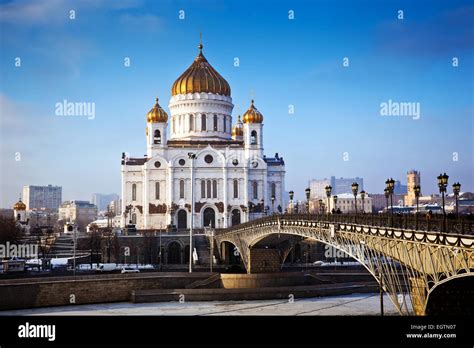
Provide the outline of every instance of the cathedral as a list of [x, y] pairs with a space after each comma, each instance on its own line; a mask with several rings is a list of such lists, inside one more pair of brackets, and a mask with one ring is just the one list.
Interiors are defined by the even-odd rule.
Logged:
[[279, 156], [268, 157], [263, 154], [263, 125], [264, 117], [252, 100], [246, 112], [233, 123], [232, 116], [233, 108], [230, 85], [211, 65], [204, 56], [201, 43], [198, 54], [189, 68], [173, 83], [168, 107], [171, 118], [160, 105], [158, 98], [146, 117], [146, 141], [147, 151], [145, 157], [131, 157], [122, 153], [121, 169], [122, 179], [122, 226], [133, 224], [139, 230], [149, 230], [173, 227], [184, 229], [209, 227], [224, 228], [274, 213], [282, 212], [284, 205], [283, 201], [285, 170], [283, 158]]

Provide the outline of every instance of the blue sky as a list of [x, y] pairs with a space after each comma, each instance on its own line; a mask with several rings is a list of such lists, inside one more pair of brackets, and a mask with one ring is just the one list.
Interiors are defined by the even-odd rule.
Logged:
[[[166, 111], [172, 83], [193, 61], [202, 31], [205, 56], [231, 85], [235, 116], [245, 111], [252, 96], [264, 117], [264, 141], [266, 155], [280, 154], [286, 161], [286, 188], [302, 195], [309, 179], [333, 176], [362, 176], [368, 193], [381, 193], [387, 176], [405, 181], [407, 169], [421, 170], [423, 194], [436, 192], [436, 175], [445, 170], [450, 176], [450, 182], [460, 181], [464, 190], [474, 191], [473, 93], [474, 89], [473, 49], [474, 45], [474, 7], [470, 1], [195, 1], [88, 0], [0, 1], [0, 95], [1, 207], [11, 206], [25, 184], [53, 184], [63, 186], [63, 199], [89, 199], [93, 192], [120, 193], [120, 158], [122, 150], [139, 157], [145, 153], [145, 116], [157, 95]], [[379, 104], [388, 100], [420, 103], [421, 116], [418, 120], [408, 117], [382, 117]], [[55, 103], [64, 101], [95, 102], [96, 118], [55, 116]], [[124, 67], [124, 57], [130, 57], [131, 67]], [[452, 57], [458, 57], [459, 67], [452, 67]], [[76, 19], [69, 20], [70, 10], [76, 10]], [[397, 10], [403, 10], [404, 20], [397, 19]], [[21, 57], [21, 67], [15, 67], [15, 57]], [[295, 114], [288, 114], [288, 105], [294, 105]], [[343, 57], [349, 58], [349, 67], [343, 67]], [[294, 20], [288, 18], [288, 10], [294, 10]], [[184, 11], [185, 19], [178, 19], [180, 9]], [[241, 66], [233, 67], [236, 56]]]

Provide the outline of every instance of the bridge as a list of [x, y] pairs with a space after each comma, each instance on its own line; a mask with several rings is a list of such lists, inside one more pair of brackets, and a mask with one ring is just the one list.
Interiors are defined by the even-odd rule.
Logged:
[[[226, 251], [222, 246], [226, 243], [231, 243], [237, 248], [248, 273], [280, 270], [283, 263], [295, 244], [304, 239], [320, 242], [341, 250], [364, 266], [377, 281], [382, 290], [387, 293], [401, 315], [422, 315], [438, 313], [440, 301], [446, 303], [448, 297], [456, 301], [460, 291], [471, 291], [467, 296], [469, 302], [463, 310], [472, 311], [474, 277], [474, 248], [473, 221], [456, 219], [445, 224], [438, 218], [421, 219], [403, 216], [351, 215], [342, 215], [277, 214], [216, 231], [215, 240], [222, 255]], [[444, 228], [448, 232], [441, 232]]]

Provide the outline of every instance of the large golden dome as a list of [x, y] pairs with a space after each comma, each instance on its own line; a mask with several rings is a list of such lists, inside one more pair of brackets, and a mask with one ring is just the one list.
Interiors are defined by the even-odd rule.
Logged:
[[156, 97], [156, 101], [154, 106], [147, 114], [147, 122], [151, 123], [152, 122], [159, 122], [166, 123], [168, 119], [168, 115], [167, 114], [161, 107], [158, 102], [158, 97]]
[[231, 96], [231, 90], [228, 83], [208, 62], [202, 53], [202, 44], [199, 45], [200, 52], [191, 65], [173, 84], [171, 93], [173, 97], [178, 94], [197, 93], [205, 92], [228, 96]]
[[262, 123], [263, 121], [263, 116], [257, 109], [254, 105], [254, 100], [252, 100], [249, 109], [244, 113], [243, 118], [243, 122], [246, 123]]
[[16, 210], [26, 210], [26, 206], [21, 200], [21, 199], [16, 203], [14, 204], [13, 209]]

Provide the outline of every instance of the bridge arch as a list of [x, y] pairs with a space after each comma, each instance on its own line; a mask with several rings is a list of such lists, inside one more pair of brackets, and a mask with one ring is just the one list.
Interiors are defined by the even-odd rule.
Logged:
[[[374, 270], [368, 267], [368, 266], [358, 255], [338, 244], [332, 243], [326, 240], [319, 238], [315, 236], [311, 236], [307, 237], [303, 236], [308, 239], [333, 247], [343, 252], [350, 257], [354, 259], [358, 262], [374, 277], [376, 281], [380, 284], [380, 279]], [[300, 233], [295, 231], [287, 230], [283, 233], [275, 232], [260, 236], [252, 241], [248, 246], [248, 248], [251, 248], [272, 234], [287, 235], [303, 237]], [[239, 250], [238, 242], [233, 241], [230, 239], [223, 238], [221, 240], [232, 244], [236, 246], [242, 256], [242, 251]], [[284, 256], [281, 260], [282, 266], [285, 259], [289, 253], [290, 249], [288, 249]], [[243, 263], [249, 273], [248, 264], [242, 257]], [[247, 252], [246, 254], [247, 258], [248, 256]], [[243, 249], [243, 246], [240, 247]]]
[[344, 252], [363, 265], [389, 295], [391, 301], [401, 314], [425, 314], [428, 298], [435, 289], [434, 285], [454, 279], [465, 273], [474, 276], [474, 237], [463, 235], [448, 235], [437, 232], [416, 231], [390, 227], [383, 225], [364, 225], [341, 221], [331, 221], [331, 219], [341, 219], [345, 217], [314, 217], [306, 214], [302, 215], [282, 214], [256, 220], [223, 230], [216, 236], [217, 240], [227, 240], [239, 247], [248, 271], [250, 263], [250, 249], [267, 236], [274, 234], [288, 234], [302, 237], [329, 245]]

